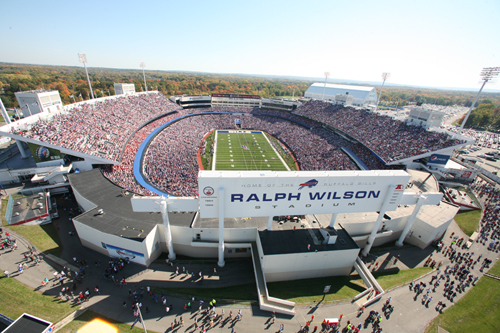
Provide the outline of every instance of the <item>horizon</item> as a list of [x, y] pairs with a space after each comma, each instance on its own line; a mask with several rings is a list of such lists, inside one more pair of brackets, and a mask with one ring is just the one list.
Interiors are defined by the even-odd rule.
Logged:
[[[145, 72], [149, 71], [153, 71], [177, 73], [204, 74], [217, 75], [222, 75], [247, 76], [256, 78], [260, 77], [267, 78], [274, 78], [272, 77], [287, 79], [309, 81], [316, 81], [319, 83], [324, 83], [324, 79], [320, 77], [314, 77], [286, 75], [264, 74], [236, 73], [223, 73], [209, 72], [182, 70], [145, 69]], [[403, 87], [423, 89], [429, 89], [449, 91], [477, 92], [479, 88], [442, 87], [420, 86], [408, 84], [392, 83], [386, 81], [384, 87]], [[326, 83], [337, 84], [343, 83], [349, 85], [354, 85], [369, 84], [373, 86], [380, 86], [382, 82], [355, 80], [343, 78], [337, 79], [333, 79], [329, 78]], [[37, 66], [69, 67], [80, 68], [83, 70], [83, 65], [58, 65], [44, 64], [24, 63], [0, 62], [0, 64], [16, 65]], [[94, 69], [122, 70], [129, 71], [137, 71], [142, 72], [142, 69], [130, 68], [104, 67], [95, 67], [87, 66], [89, 74], [93, 74], [89, 70]], [[495, 90], [484, 88], [481, 93], [500, 93], [500, 89]]]
[[[386, 84], [439, 89], [477, 91], [482, 83], [479, 75], [483, 67], [500, 66], [500, 45], [494, 42], [500, 29], [500, 2], [477, 1], [473, 3], [465, 0], [422, 1], [417, 4], [386, 0], [375, 3], [364, 0], [353, 3], [334, 1], [318, 1], [305, 5], [298, 0], [268, 2], [236, 3], [222, 0], [212, 4], [196, 0], [188, 4], [157, 1], [148, 1], [140, 6], [129, 0], [118, 4], [90, 0], [84, 8], [78, 3], [55, 1], [49, 5], [22, 0], [3, 4], [4, 19], [0, 23], [0, 58], [3, 62], [40, 65], [83, 67], [78, 60], [78, 53], [86, 53], [89, 68], [140, 69], [139, 62], [144, 61], [148, 70], [236, 75], [302, 77], [324, 80], [323, 72], [330, 72], [329, 82], [348, 80], [360, 82], [381, 82], [381, 73], [392, 73]], [[500, 82], [492, 82], [485, 86], [485, 92], [500, 92]], [[22, 21], [18, 16], [22, 8]]]

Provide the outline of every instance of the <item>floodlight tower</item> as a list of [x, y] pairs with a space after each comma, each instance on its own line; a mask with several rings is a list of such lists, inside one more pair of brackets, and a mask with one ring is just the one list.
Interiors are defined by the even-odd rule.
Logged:
[[325, 91], [326, 87], [327, 78], [330, 76], [330, 72], [326, 72], [324, 74], [325, 76], [325, 80], [323, 93], [322, 100], [324, 100]]
[[140, 63], [140, 66], [143, 70], [143, 75], [145, 87], [146, 92], [148, 91], [146, 81], [144, 69], [145, 68], [145, 64], [142, 60]]
[[379, 95], [377, 101], [377, 102], [375, 113], [376, 111], [377, 113], [382, 91], [382, 90], [386, 80], [390, 77], [390, 73], [383, 73], [382, 76], [383, 81]]
[[500, 67], [488, 67], [483, 69], [480, 74], [482, 81], [483, 79], [483, 83], [470, 108], [465, 117], [462, 123], [458, 132], [460, 135], [467, 121], [469, 116], [475, 105], [482, 91], [482, 90], [486, 83], [495, 77], [499, 75], [500, 71]]
[[84, 64], [84, 66], [86, 73], [87, 78], [90, 90], [92, 99], [94, 99], [94, 96], [93, 91], [91, 85], [91, 84], [88, 73], [86, 66], [87, 60], [86, 54], [79, 53], [78, 55], [79, 57], [79, 61]]

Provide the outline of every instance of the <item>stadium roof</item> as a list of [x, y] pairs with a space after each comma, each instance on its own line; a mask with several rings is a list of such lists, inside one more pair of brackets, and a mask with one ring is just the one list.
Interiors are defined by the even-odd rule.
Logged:
[[[126, 196], [121, 195], [122, 188], [114, 184], [104, 177], [99, 169], [92, 170], [78, 173], [69, 174], [69, 180], [74, 190], [83, 197], [95, 204], [96, 207], [74, 218], [77, 221], [103, 232], [138, 241], [142, 241], [151, 231], [158, 224], [164, 223], [160, 213], [152, 213], [134, 212], [130, 200], [132, 195]], [[181, 214], [169, 213], [169, 220], [172, 225], [189, 226], [193, 220], [195, 212]], [[98, 209], [103, 209], [104, 214], [98, 214]]]
[[306, 94], [310, 93], [313, 94], [323, 94], [323, 89], [325, 95], [330, 96], [334, 96], [338, 94], [344, 94], [348, 93], [355, 98], [362, 99], [364, 100], [370, 93], [375, 92], [375, 88], [373, 87], [362, 86], [348, 85], [342, 85], [336, 84], [326, 83], [326, 88], [324, 83], [314, 83], [307, 89]]

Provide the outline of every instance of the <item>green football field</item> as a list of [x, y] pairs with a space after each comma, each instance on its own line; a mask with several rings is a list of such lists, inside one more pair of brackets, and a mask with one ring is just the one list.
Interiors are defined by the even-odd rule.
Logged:
[[248, 131], [241, 133], [235, 131], [219, 130], [216, 133], [216, 147], [214, 157], [215, 161], [213, 170], [234, 170], [238, 171], [259, 170], [285, 171], [289, 170], [284, 162], [273, 148], [263, 133], [259, 131]]

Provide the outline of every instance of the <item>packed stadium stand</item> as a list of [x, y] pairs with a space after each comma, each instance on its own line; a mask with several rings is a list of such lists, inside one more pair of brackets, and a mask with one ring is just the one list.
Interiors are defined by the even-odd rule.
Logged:
[[408, 126], [402, 122], [364, 110], [341, 106], [319, 100], [311, 100], [300, 106], [293, 112], [244, 106], [214, 106], [207, 108], [183, 109], [158, 92], [100, 99], [92, 103], [77, 103], [68, 107], [64, 112], [42, 117], [37, 121], [19, 126], [10, 126], [8, 134], [27, 139], [40, 144], [55, 147], [71, 154], [100, 158], [100, 163], [92, 161], [93, 165], [98, 165], [108, 179], [127, 190], [142, 195], [152, 195], [152, 192], [138, 184], [131, 171], [140, 145], [159, 126], [166, 126], [149, 144], [143, 156], [142, 169], [144, 176], [151, 185], [162, 192], [177, 196], [198, 196], [197, 172], [200, 168], [196, 155], [205, 134], [215, 129], [235, 129], [235, 122], [241, 123], [238, 128], [262, 130], [277, 138], [293, 153], [301, 170], [353, 170], [365, 167], [371, 169], [398, 168], [399, 161], [463, 144], [443, 133], [431, 132], [416, 126]]

